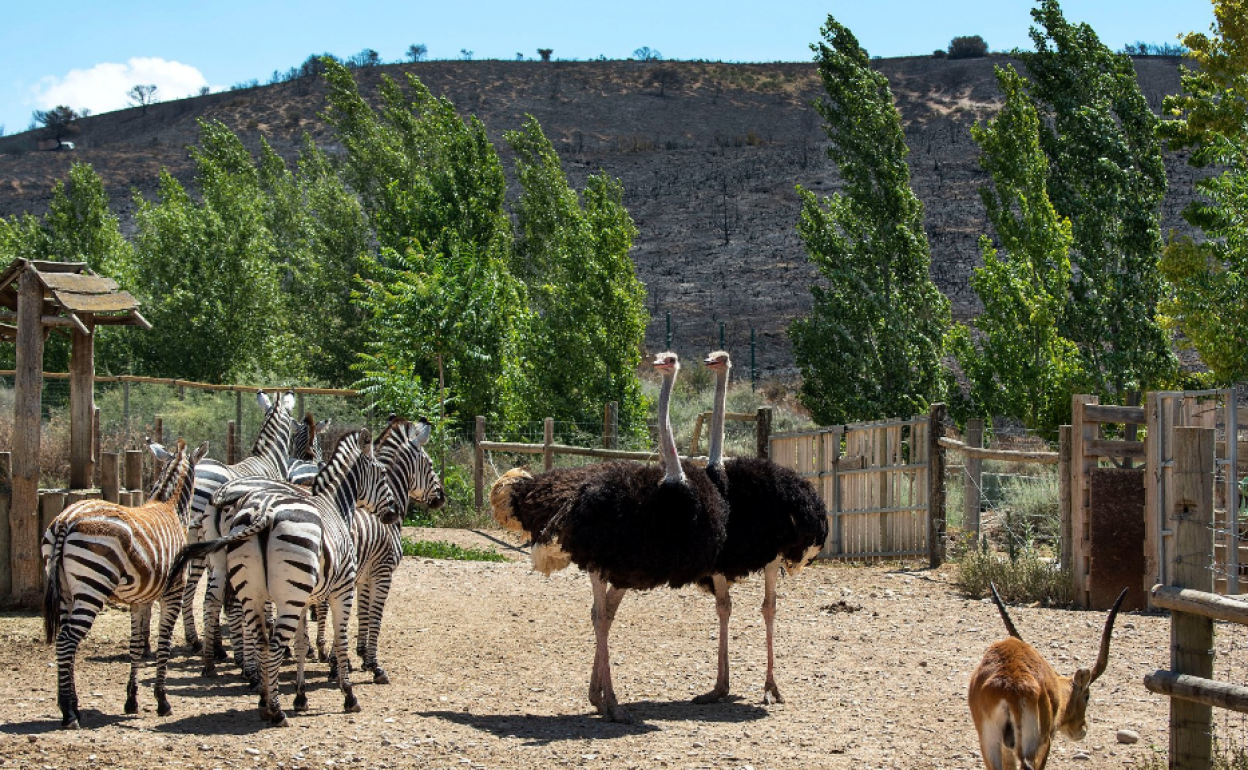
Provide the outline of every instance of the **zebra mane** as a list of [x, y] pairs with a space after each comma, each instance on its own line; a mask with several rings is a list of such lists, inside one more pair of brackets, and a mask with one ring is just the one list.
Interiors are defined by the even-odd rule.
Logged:
[[349, 522], [364, 486], [368, 481], [368, 473], [374, 462], [368, 431], [347, 431], [334, 446], [329, 458], [313, 480], [311, 491], [312, 496], [329, 496], [335, 500], [338, 510], [344, 514], [344, 518]]
[[[291, 410], [294, 404], [293, 391], [285, 394], [269, 407], [250, 455], [272, 464], [279, 476], [284, 476], [287, 462], [286, 454], [290, 441], [292, 428]], [[261, 390], [257, 397], [262, 406], [269, 401]]]
[[302, 421], [295, 424], [290, 441], [289, 456], [295, 460], [313, 462], [320, 462], [321, 454], [316, 422], [311, 412], [306, 412]]

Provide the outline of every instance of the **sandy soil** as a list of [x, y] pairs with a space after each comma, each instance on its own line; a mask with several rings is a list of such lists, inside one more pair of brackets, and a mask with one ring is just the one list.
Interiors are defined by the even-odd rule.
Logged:
[[[357, 675], [362, 714], [342, 714], [340, 694], [326, 682], [324, 663], [312, 665], [311, 711], [292, 717], [289, 729], [267, 727], [257, 717], [256, 700], [233, 673], [207, 681], [179, 646], [169, 674], [173, 716], [157, 718], [145, 670], [138, 717], [123, 716], [127, 612], [104, 613], [79, 652], [78, 679], [85, 730], [60, 732], [53, 648], [41, 641], [41, 622], [35, 615], [0, 615], [0, 767], [46, 768], [406, 767], [461, 768], [611, 767], [616, 768], [973, 768], [979, 766], [976, 740], [964, 699], [967, 679], [987, 644], [1004, 634], [992, 604], [964, 599], [951, 584], [952, 571], [818, 564], [780, 584], [776, 678], [788, 702], [766, 708], [761, 702], [765, 655], [760, 615], [761, 579], [737, 586], [730, 647], [735, 698], [712, 706], [694, 706], [689, 698], [710, 688], [715, 676], [716, 623], [713, 600], [696, 590], [662, 590], [625, 597], [611, 640], [617, 695], [638, 721], [633, 726], [602, 722], [585, 697], [593, 649], [589, 581], [574, 569], [547, 578], [529, 571], [526, 557], [509, 533], [419, 529], [414, 536], [500, 550], [514, 559], [506, 564], [407, 559], [397, 574], [382, 638], [382, 660], [394, 684], [380, 687]], [[1119, 617], [1109, 669], [1094, 688], [1089, 736], [1081, 745], [1058, 740], [1050, 767], [1113, 768], [1138, 766], [1167, 743], [1167, 703], [1143, 689], [1142, 678], [1168, 660], [1168, 618], [1134, 613]], [[1103, 614], [1021, 607], [1013, 612], [1019, 630], [1065, 672], [1094, 660]], [[1243, 671], [1244, 645], [1220, 633], [1219, 677]], [[1118, 729], [1134, 730], [1142, 740], [1131, 746], [1116, 742]], [[292, 670], [284, 675], [284, 705], [293, 698]]]

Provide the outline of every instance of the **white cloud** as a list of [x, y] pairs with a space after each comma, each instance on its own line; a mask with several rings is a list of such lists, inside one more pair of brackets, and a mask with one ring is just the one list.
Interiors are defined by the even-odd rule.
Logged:
[[158, 102], [197, 94], [202, 87], [210, 84], [196, 67], [155, 57], [135, 57], [124, 63], [102, 63], [88, 69], [74, 69], [62, 77], [45, 76], [32, 89], [33, 100], [37, 107], [46, 109], [65, 104], [75, 109], [89, 108], [95, 114], [132, 106], [125, 93], [136, 85], [157, 85], [156, 95]]

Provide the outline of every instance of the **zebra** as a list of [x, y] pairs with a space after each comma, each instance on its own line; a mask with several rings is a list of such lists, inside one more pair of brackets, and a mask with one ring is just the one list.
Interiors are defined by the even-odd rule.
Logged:
[[[191, 517], [192, 524], [187, 540], [191, 542], [216, 538], [220, 534], [219, 522], [207, 511], [213, 494], [221, 485], [235, 478], [255, 476], [278, 480], [286, 478], [288, 448], [295, 430], [291, 414], [295, 401], [293, 391], [289, 391], [274, 403], [262, 389], [257, 394], [257, 402], [267, 413], [249, 456], [230, 466], [208, 458], [197, 466]], [[185, 639], [192, 654], [202, 651], [206, 643], [213, 658], [224, 659], [225, 653], [220, 637], [220, 618], [225, 580], [223, 558], [213, 562], [197, 561], [190, 565], [184, 589], [183, 602], [183, 627]], [[208, 571], [208, 584], [203, 607], [204, 625], [204, 640], [200, 639], [195, 627], [193, 601], [200, 577]], [[149, 441], [149, 449], [162, 461], [168, 453], [161, 445]]]
[[[312, 495], [310, 487], [258, 477], [248, 477], [233, 480], [221, 486], [213, 496], [209, 511], [217, 516], [223, 529], [229, 530], [235, 511], [242, 500], [254, 494], [268, 493], [303, 496]], [[388, 466], [382, 463], [374, 450], [364, 464], [356, 506], [367, 512], [381, 510], [408, 493], [406, 487], [399, 489]], [[231, 626], [237, 625], [238, 634], [234, 634], [239, 665], [253, 689], [259, 686], [260, 678], [255, 653], [244, 630], [241, 609], [235, 601], [229, 608]], [[206, 676], [215, 675], [215, 661], [212, 655], [204, 654], [204, 671]]]
[[[260, 641], [261, 679], [261, 718], [282, 726], [287, 722], [278, 697], [277, 676], [283, 653], [293, 636], [296, 643], [296, 711], [305, 710], [306, 610], [311, 602], [327, 598], [335, 619], [334, 650], [341, 671], [337, 681], [344, 694], [344, 711], [351, 713], [361, 710], [347, 674], [347, 624], [353, 599], [356, 564], [350, 526], [371, 459], [365, 431], [345, 435], [313, 483], [310, 496], [259, 491], [240, 499], [227, 536], [185, 546], [174, 568], [193, 558], [226, 549], [230, 580], [242, 605], [247, 638]], [[385, 501], [379, 508], [381, 516], [391, 520], [401, 514], [391, 484], [380, 484]], [[265, 621], [265, 601], [275, 605], [272, 633]]]
[[301, 421], [296, 424], [291, 436], [286, 478], [289, 482], [303, 486], [310, 486], [323, 460], [320, 438], [332, 421], [328, 418], [317, 423], [309, 411]]
[[[394, 571], [402, 558], [401, 535], [402, 517], [389, 521], [367, 512], [357, 513], [352, 522], [351, 531], [357, 558], [356, 599], [357, 631], [357, 655], [363, 662], [363, 669], [372, 672], [374, 684], [389, 684], [388, 676], [377, 660], [378, 642], [383, 614]], [[376, 442], [375, 451], [381, 463], [389, 467], [396, 483], [396, 494], [435, 510], [442, 507], [446, 501], [444, 489], [424, 448], [433, 427], [423, 419], [415, 424], [392, 415], [389, 422]], [[316, 613], [317, 629], [316, 647], [319, 659], [325, 660], [325, 636], [326, 614], [324, 606], [319, 606]], [[331, 677], [334, 670], [331, 658]]]
[[76, 650], [109, 598], [131, 605], [130, 673], [124, 713], [137, 714], [137, 676], [145, 642], [139, 621], [148, 615], [134, 608], [147, 609], [158, 599], [162, 605], [156, 656], [157, 669], [154, 690], [159, 716], [171, 714], [165, 686], [170, 640], [182, 597], [183, 573], [169, 569], [186, 543], [194, 469], [208, 451], [207, 441], [191, 454], [180, 438], [173, 454], [160, 473], [149, 502], [139, 507], [127, 507], [101, 500], [85, 500], [72, 505], [56, 517], [43, 536], [41, 551], [45, 560], [46, 584], [43, 611], [46, 642], [56, 641], [58, 676], [58, 702], [62, 715], [62, 729], [79, 728], [81, 720], [74, 676]]

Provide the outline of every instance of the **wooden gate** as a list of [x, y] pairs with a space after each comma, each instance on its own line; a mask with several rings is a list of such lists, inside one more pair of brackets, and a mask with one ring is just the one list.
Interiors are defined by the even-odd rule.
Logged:
[[1214, 561], [1214, 592], [1226, 594], [1239, 594], [1241, 578], [1248, 574], [1248, 548], [1240, 534], [1241, 523], [1238, 478], [1243, 472], [1242, 462], [1248, 459], [1248, 448], [1240, 437], [1248, 421], [1237, 407], [1235, 390], [1218, 390], [1149, 392], [1146, 403], [1147, 435], [1145, 445], [1148, 472], [1146, 478], [1146, 583], [1170, 585], [1173, 577], [1169, 573], [1174, 555], [1173, 533], [1165, 524], [1165, 516], [1174, 508], [1175, 429], [1179, 427], [1209, 428], [1215, 430]]
[[[829, 537], [821, 556], [834, 559], [867, 560], [918, 558], [932, 556], [929, 512], [932, 448], [929, 416], [861, 423], [772, 435], [769, 450], [772, 461], [794, 469], [813, 482], [826, 504], [830, 518]], [[943, 527], [938, 527], [938, 537], [943, 538]]]

